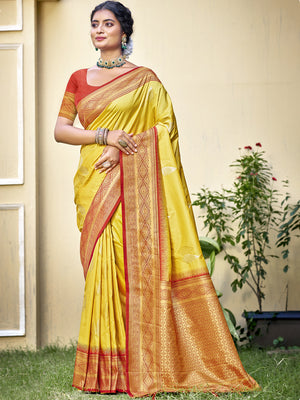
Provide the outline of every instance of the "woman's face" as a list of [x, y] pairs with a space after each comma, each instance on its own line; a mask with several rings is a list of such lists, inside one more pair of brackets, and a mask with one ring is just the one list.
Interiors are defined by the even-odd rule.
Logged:
[[105, 9], [98, 11], [94, 14], [93, 19], [91, 23], [91, 38], [94, 46], [102, 51], [103, 50], [115, 50], [119, 49], [121, 51], [122, 28], [119, 22], [113, 13], [108, 10]]

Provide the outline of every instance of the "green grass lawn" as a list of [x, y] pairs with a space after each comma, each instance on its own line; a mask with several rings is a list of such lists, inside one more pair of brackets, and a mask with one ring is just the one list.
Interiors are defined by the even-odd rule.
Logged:
[[[47, 347], [36, 352], [17, 350], [0, 352], [0, 400], [48, 400], [75, 399], [91, 400], [99, 399], [118, 400], [131, 399], [126, 394], [110, 395], [94, 395], [83, 393], [71, 387], [75, 354], [75, 348]], [[259, 383], [262, 387], [262, 391], [258, 392], [240, 394], [238, 393], [220, 394], [218, 398], [222, 400], [246, 400], [250, 399], [277, 400], [300, 400], [300, 352], [269, 354], [264, 350], [254, 349], [240, 350], [240, 356], [246, 369]], [[200, 393], [179, 393], [175, 394], [161, 393], [156, 396], [158, 400], [162, 399], [171, 400], [204, 400], [216, 399], [215, 395]]]

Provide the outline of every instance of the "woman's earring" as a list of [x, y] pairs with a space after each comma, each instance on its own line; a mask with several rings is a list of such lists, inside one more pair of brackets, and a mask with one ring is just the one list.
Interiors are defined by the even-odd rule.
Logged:
[[127, 45], [127, 39], [125, 34], [122, 38], [122, 48], [123, 50], [127, 49], [126, 43]]
[[94, 49], [97, 51], [100, 49], [96, 48]]

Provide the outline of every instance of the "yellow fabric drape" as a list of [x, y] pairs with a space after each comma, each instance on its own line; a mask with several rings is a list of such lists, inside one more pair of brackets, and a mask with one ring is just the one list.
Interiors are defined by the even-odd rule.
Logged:
[[[150, 70], [139, 68], [83, 99], [78, 106], [78, 112], [85, 115], [85, 120], [90, 122], [85, 129], [95, 129], [100, 126], [113, 130], [120, 129], [134, 134], [140, 144], [137, 155], [122, 156], [121, 185], [121, 205], [113, 204], [114, 215], [100, 227], [101, 235], [93, 234], [96, 242], [87, 244], [93, 248], [91, 261], [87, 268], [84, 302], [75, 368], [73, 385], [84, 390], [105, 392], [126, 391], [133, 397], [160, 391], [194, 390], [209, 391], [245, 391], [259, 389], [257, 383], [244, 371], [231, 338], [201, 251], [187, 189], [180, 160], [177, 126], [169, 96], [157, 78]], [[75, 197], [78, 227], [85, 234], [88, 230], [83, 228], [91, 211], [95, 209], [100, 221], [102, 216], [93, 200], [108, 181], [104, 175], [95, 171], [94, 166], [104, 148], [97, 145], [82, 146], [79, 167], [74, 179]], [[92, 100], [99, 108], [99, 115], [95, 118], [96, 110], [90, 106]], [[103, 213], [110, 216], [109, 209]], [[109, 196], [104, 204], [109, 204]]]
[[78, 343], [74, 376], [74, 384], [80, 389], [94, 391], [113, 392], [117, 390], [126, 391], [125, 370], [125, 363], [126, 359], [125, 352], [126, 345], [125, 326], [125, 314], [126, 292], [123, 262], [122, 235], [122, 223], [121, 210], [119, 206], [96, 244], [86, 279], [83, 308]]

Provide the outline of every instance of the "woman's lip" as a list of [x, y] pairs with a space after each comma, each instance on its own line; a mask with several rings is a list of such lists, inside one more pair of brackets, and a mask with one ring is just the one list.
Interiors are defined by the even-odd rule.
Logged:
[[100, 41], [105, 39], [105, 37], [96, 37], [95, 39]]

